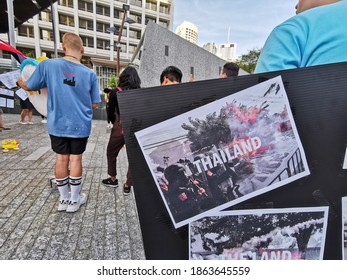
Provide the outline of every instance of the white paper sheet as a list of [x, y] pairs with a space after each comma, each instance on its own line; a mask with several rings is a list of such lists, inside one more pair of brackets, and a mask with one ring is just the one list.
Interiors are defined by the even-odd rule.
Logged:
[[0, 75], [0, 81], [9, 89], [16, 87], [17, 87], [16, 82], [18, 79], [20, 75], [19, 69], [14, 71], [9, 72], [1, 74]]
[[16, 95], [24, 101], [25, 100], [28, 98], [28, 95], [26, 91], [20, 88], [20, 89], [16, 91]]

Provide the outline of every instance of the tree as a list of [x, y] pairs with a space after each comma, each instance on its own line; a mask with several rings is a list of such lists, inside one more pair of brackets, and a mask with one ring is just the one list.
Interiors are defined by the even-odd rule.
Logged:
[[30, 58], [35, 58], [35, 55], [33, 51], [28, 51], [30, 52], [25, 53], [26, 56]]
[[109, 86], [113, 89], [117, 88], [117, 80], [115, 75], [113, 74], [110, 79], [108, 83]]
[[261, 49], [260, 49], [254, 48], [256, 49], [251, 50], [246, 54], [240, 56], [236, 61], [236, 62], [240, 68], [241, 68], [247, 72], [252, 74], [254, 72], [256, 65], [258, 59], [261, 51]]
[[221, 109], [219, 116], [216, 112], [207, 115], [205, 120], [201, 119], [195, 119], [189, 118], [190, 125], [185, 123], [182, 126], [182, 128], [188, 131], [187, 138], [192, 142], [191, 147], [192, 151], [195, 151], [205, 147], [209, 147], [213, 144], [218, 148], [220, 143], [228, 143], [232, 139], [232, 135], [231, 130], [227, 123], [227, 116], [224, 109]]

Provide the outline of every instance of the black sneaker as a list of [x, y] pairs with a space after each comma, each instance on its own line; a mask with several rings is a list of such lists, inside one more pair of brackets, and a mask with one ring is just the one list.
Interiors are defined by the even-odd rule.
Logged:
[[125, 195], [129, 195], [131, 191], [131, 186], [127, 186], [125, 183], [123, 186], [123, 194]]
[[111, 178], [107, 178], [107, 179], [102, 180], [102, 184], [107, 187], [116, 188], [118, 187], [118, 181], [117, 179], [114, 181], [113, 182]]

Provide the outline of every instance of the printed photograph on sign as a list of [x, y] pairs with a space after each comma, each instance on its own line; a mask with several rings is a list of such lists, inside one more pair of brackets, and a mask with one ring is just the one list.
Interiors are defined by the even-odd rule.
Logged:
[[342, 259], [345, 260], [347, 259], [347, 197], [342, 197], [342, 257], [343, 255]]
[[137, 139], [153, 177], [173, 223], [176, 228], [198, 219], [208, 214], [231, 206], [289, 183], [309, 174], [306, 158], [293, 118], [281, 77], [279, 76], [193, 110], [135, 133]]
[[327, 223], [328, 207], [315, 207], [310, 208], [270, 209], [263, 209], [239, 211], [222, 211], [216, 216], [209, 216], [191, 223], [189, 229], [190, 259], [205, 260], [322, 260], [323, 257]]

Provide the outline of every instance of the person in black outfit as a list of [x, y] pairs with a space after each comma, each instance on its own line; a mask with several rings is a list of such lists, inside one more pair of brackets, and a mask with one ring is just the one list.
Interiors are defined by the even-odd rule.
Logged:
[[[117, 157], [121, 149], [125, 144], [123, 132], [117, 98], [117, 93], [121, 91], [140, 88], [141, 81], [136, 69], [134, 67], [128, 66], [123, 71], [120, 75], [118, 83], [119, 87], [116, 89], [112, 89], [109, 95], [109, 104], [107, 110], [108, 117], [113, 125], [110, 136], [107, 148], [107, 153], [108, 173], [110, 177], [101, 181], [103, 184], [108, 187], [114, 188], [118, 187], [117, 170]], [[127, 177], [126, 183], [123, 186], [123, 191], [124, 195], [128, 195], [130, 193], [132, 184], [132, 180], [130, 168], [128, 168]]]

